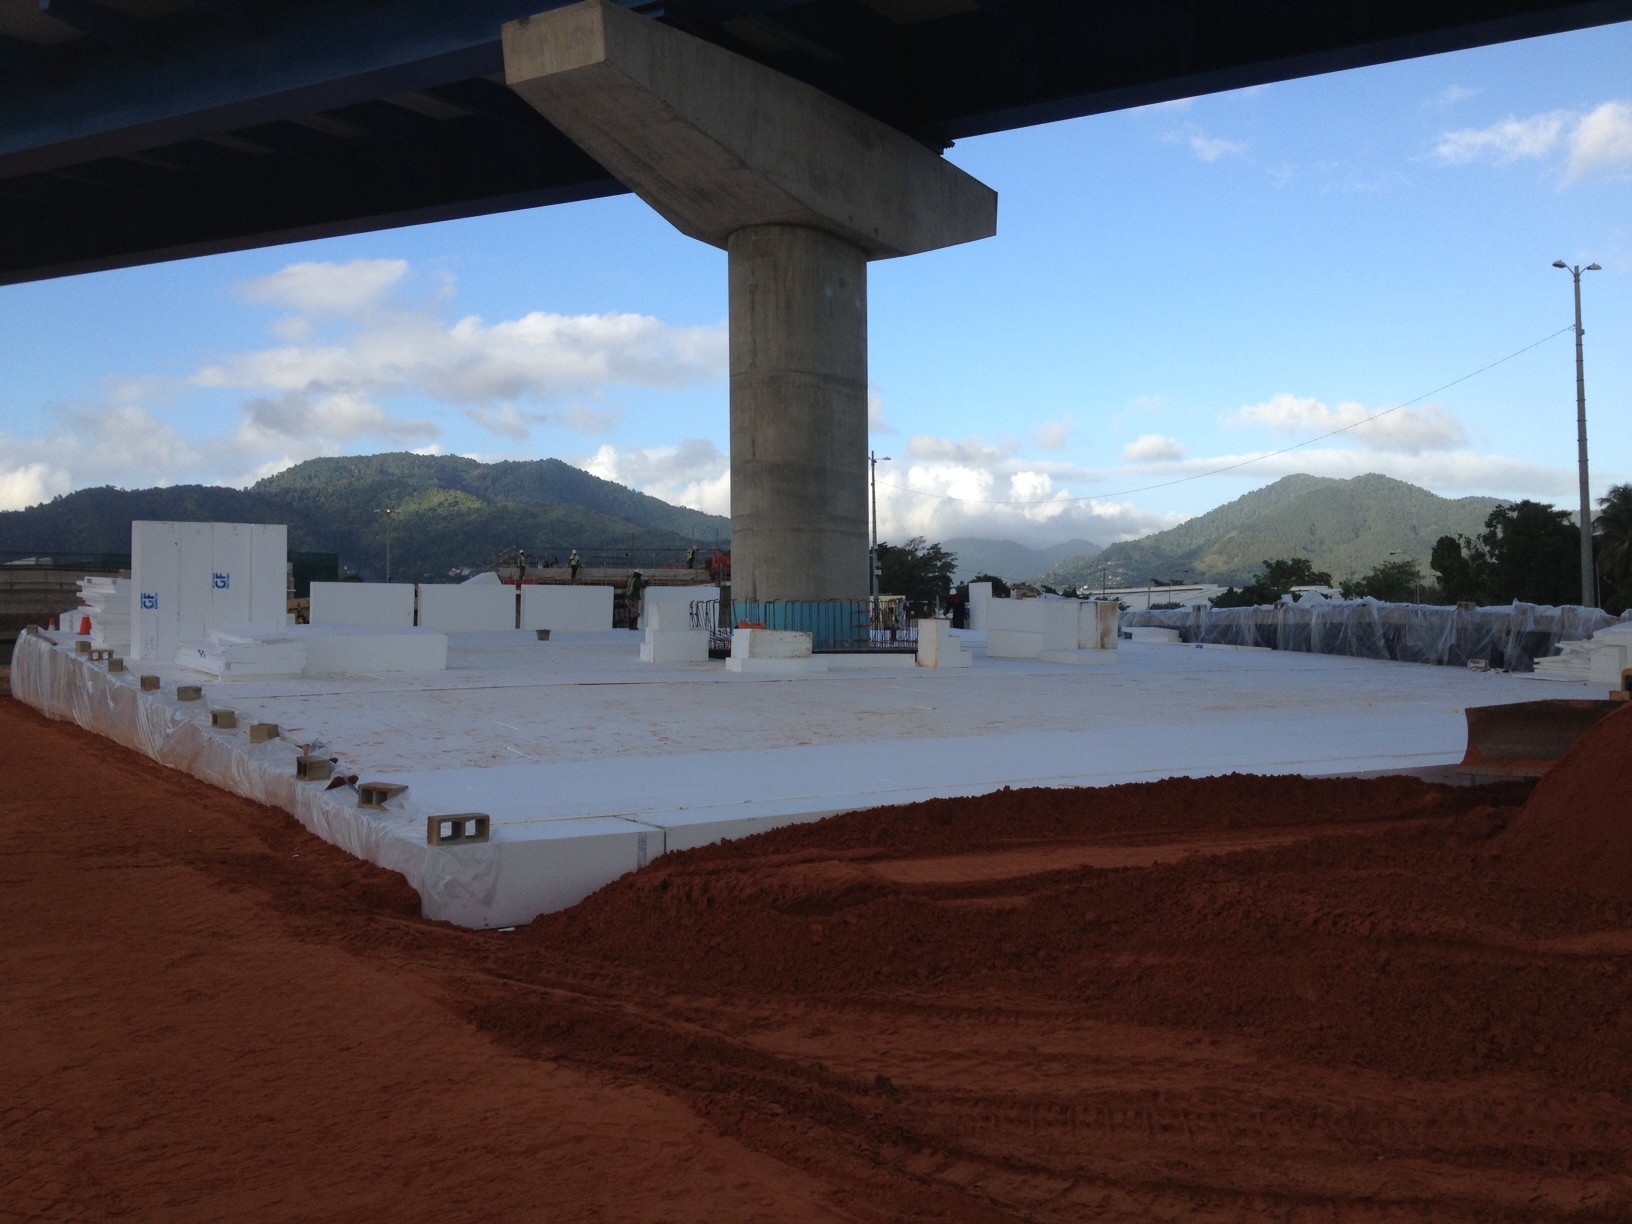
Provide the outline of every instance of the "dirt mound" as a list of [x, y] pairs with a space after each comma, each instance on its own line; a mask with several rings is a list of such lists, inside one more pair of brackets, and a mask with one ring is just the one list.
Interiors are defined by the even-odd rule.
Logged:
[[1516, 879], [1539, 888], [1575, 888], [1632, 898], [1632, 709], [1632, 705], [1601, 720], [1540, 781], [1518, 819], [1496, 845]]

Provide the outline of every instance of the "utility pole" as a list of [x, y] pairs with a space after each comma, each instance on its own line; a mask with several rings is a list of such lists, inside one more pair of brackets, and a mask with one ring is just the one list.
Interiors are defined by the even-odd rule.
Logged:
[[1552, 266], [1570, 271], [1573, 277], [1575, 316], [1575, 341], [1580, 511], [1579, 515], [1580, 531], [1581, 605], [1585, 607], [1596, 607], [1597, 603], [1592, 544], [1592, 519], [1590, 495], [1584, 378], [1583, 335], [1581, 300], [1581, 276], [1583, 271], [1602, 270], [1596, 263], [1572, 267], [1559, 259]]
[[391, 579], [391, 546], [392, 524], [394, 513], [393, 507], [375, 511], [384, 515], [387, 530], [386, 553], [386, 565], [385, 580], [388, 584]]
[[876, 480], [876, 466], [879, 461], [891, 461], [889, 456], [880, 457], [869, 451], [871, 501], [871, 544], [869, 556], [869, 578], [870, 604], [875, 612], [879, 592], [878, 534]]

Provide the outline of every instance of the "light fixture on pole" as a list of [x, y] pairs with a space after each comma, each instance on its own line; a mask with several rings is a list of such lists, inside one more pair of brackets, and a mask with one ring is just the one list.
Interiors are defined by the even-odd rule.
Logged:
[[385, 516], [387, 538], [386, 543], [386, 561], [385, 580], [388, 584], [391, 579], [391, 546], [392, 524], [394, 516], [394, 509], [389, 507], [375, 511]]
[[1579, 466], [1581, 603], [1584, 607], [1597, 607], [1596, 586], [1592, 550], [1592, 524], [1590, 494], [1584, 380], [1583, 335], [1581, 300], [1581, 276], [1584, 271], [1603, 270], [1595, 262], [1584, 267], [1567, 265], [1563, 260], [1556, 260], [1552, 266], [1571, 272], [1574, 286], [1576, 379], [1578, 431], [1578, 462]]
[[869, 451], [871, 499], [871, 544], [869, 556], [869, 582], [870, 600], [875, 606], [879, 590], [878, 534], [877, 515], [876, 466], [879, 461], [890, 462], [891, 456], [877, 456], [875, 452]]

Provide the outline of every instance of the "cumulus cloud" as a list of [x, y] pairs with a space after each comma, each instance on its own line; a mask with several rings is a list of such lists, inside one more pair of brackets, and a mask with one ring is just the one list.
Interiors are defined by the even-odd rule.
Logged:
[[1314, 435], [1340, 430], [1348, 431], [1349, 439], [1370, 450], [1417, 454], [1424, 451], [1449, 449], [1466, 440], [1464, 428], [1451, 413], [1434, 405], [1394, 410], [1371, 421], [1365, 421], [1375, 411], [1349, 401], [1332, 408], [1312, 397], [1298, 397], [1283, 392], [1262, 403], [1244, 407], [1223, 422], [1231, 426], [1265, 426], [1279, 433]]
[[30, 462], [0, 472], [0, 511], [23, 509], [69, 491], [72, 487], [72, 480], [67, 472], [44, 462]]
[[1038, 424], [1032, 431], [1033, 441], [1038, 448], [1045, 451], [1056, 452], [1065, 450], [1074, 426], [1069, 417]]
[[868, 387], [868, 431], [870, 435], [885, 435], [897, 432], [887, 419], [887, 410], [881, 394], [876, 387]]
[[309, 262], [292, 264], [268, 276], [239, 285], [239, 296], [247, 302], [279, 306], [307, 315], [328, 318], [352, 317], [378, 307], [410, 271], [406, 260], [375, 260], [359, 259], [344, 264]]
[[1123, 460], [1130, 462], [1151, 462], [1174, 461], [1184, 458], [1185, 448], [1175, 439], [1158, 434], [1144, 434], [1123, 449]]
[[1568, 185], [1598, 172], [1623, 172], [1632, 166], [1632, 104], [1611, 100], [1586, 113], [1555, 110], [1524, 118], [1511, 116], [1483, 128], [1465, 128], [1441, 134], [1434, 147], [1434, 155], [1444, 165], [1479, 163], [1497, 165], [1545, 158], [1561, 150], [1568, 155], [1561, 182]]
[[710, 441], [693, 439], [672, 447], [621, 450], [610, 444], [601, 446], [592, 456], [572, 461], [596, 476], [635, 488], [669, 502], [714, 514], [730, 515], [730, 484], [729, 457]]
[[1572, 183], [1600, 170], [1621, 170], [1632, 166], [1632, 105], [1611, 101], [1602, 105], [1582, 118], [1572, 135], [1570, 157], [1565, 177], [1566, 183]]

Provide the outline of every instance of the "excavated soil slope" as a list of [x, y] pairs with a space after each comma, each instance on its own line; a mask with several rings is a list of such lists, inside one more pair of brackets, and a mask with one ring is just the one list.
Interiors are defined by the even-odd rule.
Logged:
[[1525, 876], [1510, 849], [1525, 788], [1442, 789], [1415, 782], [1231, 778], [1076, 791], [1025, 791], [862, 813], [671, 857], [519, 932], [474, 934], [423, 922], [403, 884], [307, 836], [283, 816], [166, 771], [92, 737], [0, 701], [6, 784], [0, 792], [0, 1024], [0, 1219], [781, 1220], [1627, 1220], [1632, 1209], [1632, 898]]

